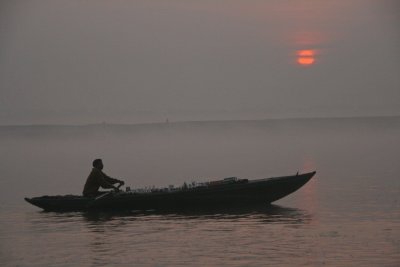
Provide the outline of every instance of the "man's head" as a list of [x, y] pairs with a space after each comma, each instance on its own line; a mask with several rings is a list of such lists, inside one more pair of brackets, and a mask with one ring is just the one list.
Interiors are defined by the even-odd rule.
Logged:
[[102, 159], [95, 159], [92, 164], [93, 167], [98, 169], [101, 170], [102, 170], [104, 166], [103, 167]]

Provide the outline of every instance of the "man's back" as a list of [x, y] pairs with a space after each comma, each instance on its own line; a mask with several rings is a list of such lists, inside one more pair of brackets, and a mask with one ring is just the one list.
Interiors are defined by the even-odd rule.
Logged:
[[87, 179], [84, 187], [83, 194], [85, 196], [92, 196], [96, 195], [98, 191], [104, 180], [103, 172], [95, 168], [93, 168]]

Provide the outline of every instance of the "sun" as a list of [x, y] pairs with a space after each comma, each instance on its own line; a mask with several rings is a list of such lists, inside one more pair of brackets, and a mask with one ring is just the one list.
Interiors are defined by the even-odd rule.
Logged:
[[299, 57], [297, 60], [298, 63], [303, 66], [308, 66], [314, 64], [315, 60], [314, 58], [310, 57]]
[[314, 64], [315, 62], [315, 51], [310, 49], [306, 50], [301, 50], [297, 51], [297, 63], [302, 66], [310, 66]]

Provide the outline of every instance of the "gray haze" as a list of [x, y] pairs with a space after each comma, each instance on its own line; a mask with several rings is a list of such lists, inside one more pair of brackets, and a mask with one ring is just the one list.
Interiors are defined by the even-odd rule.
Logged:
[[[178, 0], [96, 1], [44, 0], [32, 1], [2, 0], [0, 4], [0, 124], [73, 123], [113, 122], [118, 123], [132, 123], [171, 120], [255, 119], [288, 117], [400, 115], [400, 68], [399, 5], [396, 1], [358, 0], [343, 1], [297, 0], [244, 1], [234, 0]], [[305, 67], [296, 63], [296, 52], [304, 49], [316, 51], [315, 64]]]
[[[341, 192], [330, 197], [334, 199], [342, 197], [343, 192], [361, 191], [369, 193], [368, 188], [376, 185], [392, 187], [398, 191], [400, 180], [396, 178], [400, 170], [398, 160], [400, 125], [400, 117], [380, 118], [316, 119], [210, 122], [159, 123], [136, 125], [41, 126], [0, 126], [0, 168], [1, 172], [0, 187], [0, 204], [17, 203], [24, 205], [21, 201], [22, 197], [59, 194], [81, 194], [85, 180], [91, 169], [91, 163], [94, 158], [103, 158], [105, 165], [104, 171], [111, 176], [123, 179], [131, 187], [181, 185], [185, 182], [214, 180], [232, 176], [251, 179], [292, 174], [317, 170], [317, 181], [326, 193], [332, 194], [332, 187], [339, 185]], [[388, 197], [386, 191], [381, 195]], [[390, 203], [395, 200], [389, 197]], [[374, 198], [367, 194], [373, 202]]]

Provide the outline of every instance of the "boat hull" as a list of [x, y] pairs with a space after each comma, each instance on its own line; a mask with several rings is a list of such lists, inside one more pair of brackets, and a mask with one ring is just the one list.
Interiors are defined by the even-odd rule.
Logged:
[[157, 210], [168, 210], [225, 207], [232, 207], [247, 206], [255, 204], [269, 204], [290, 194], [299, 189], [315, 175], [315, 172], [265, 179], [253, 180], [242, 182], [195, 188], [170, 192], [128, 193], [122, 193], [110, 194], [99, 199], [95, 200], [91, 198], [70, 195], [64, 196], [46, 196], [30, 198], [25, 198], [26, 201], [47, 211], [76, 211], [99, 210], [148, 210], [152, 209]]

